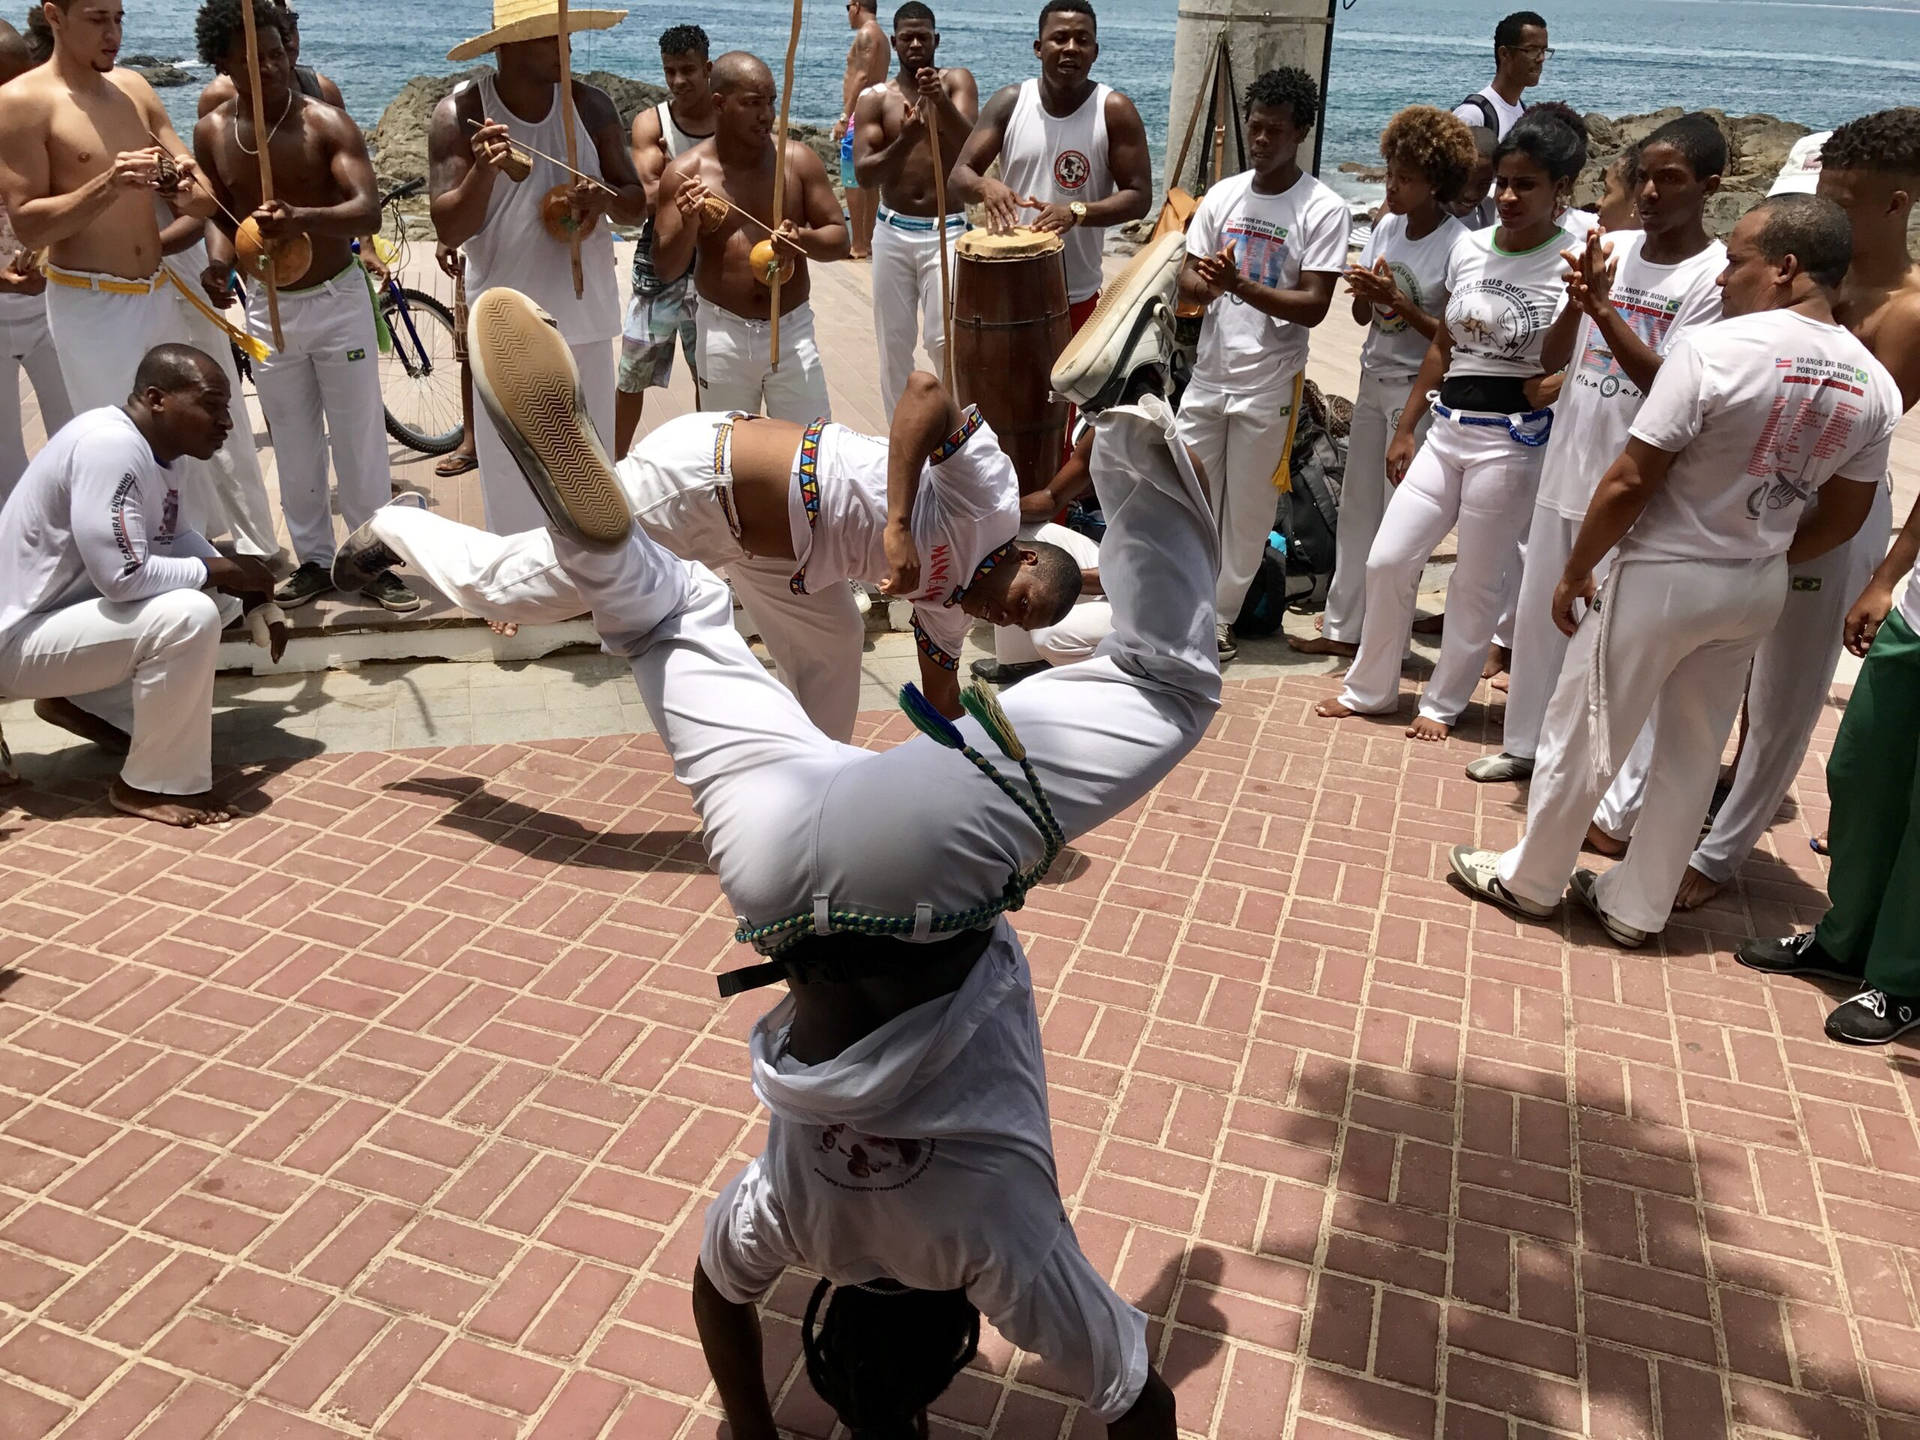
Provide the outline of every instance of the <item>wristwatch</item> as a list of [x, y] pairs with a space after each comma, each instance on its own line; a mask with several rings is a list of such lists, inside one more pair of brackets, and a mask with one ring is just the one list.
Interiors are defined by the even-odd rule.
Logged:
[[1067, 207], [1074, 218], [1076, 226], [1084, 223], [1088, 213], [1088, 207], [1085, 202], [1073, 201]]

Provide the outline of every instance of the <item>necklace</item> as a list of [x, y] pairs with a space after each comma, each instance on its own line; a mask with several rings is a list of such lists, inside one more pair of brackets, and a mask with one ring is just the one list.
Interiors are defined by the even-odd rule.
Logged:
[[[290, 89], [280, 117], [272, 124], [265, 142], [268, 147], [290, 110], [294, 92]], [[258, 157], [259, 151], [246, 146], [239, 136], [238, 121], [236, 116], [235, 143], [243, 152]]]

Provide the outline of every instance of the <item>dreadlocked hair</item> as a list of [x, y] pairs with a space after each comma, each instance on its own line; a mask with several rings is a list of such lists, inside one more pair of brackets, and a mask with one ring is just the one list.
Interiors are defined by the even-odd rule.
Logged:
[[[919, 1415], [943, 1392], [977, 1352], [980, 1316], [963, 1291], [920, 1291], [877, 1282], [869, 1286], [835, 1286], [823, 1277], [811, 1294], [801, 1330], [810, 1383], [859, 1440], [919, 1440]], [[831, 1294], [816, 1334], [815, 1321], [830, 1290]]]

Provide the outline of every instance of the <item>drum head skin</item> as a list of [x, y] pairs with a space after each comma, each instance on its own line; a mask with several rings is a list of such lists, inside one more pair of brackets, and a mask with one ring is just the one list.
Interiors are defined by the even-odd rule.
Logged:
[[956, 253], [964, 258], [985, 262], [1026, 259], [1051, 254], [1063, 250], [1063, 241], [1059, 235], [1024, 227], [1019, 227], [1005, 234], [996, 234], [984, 229], [969, 229], [956, 243]]

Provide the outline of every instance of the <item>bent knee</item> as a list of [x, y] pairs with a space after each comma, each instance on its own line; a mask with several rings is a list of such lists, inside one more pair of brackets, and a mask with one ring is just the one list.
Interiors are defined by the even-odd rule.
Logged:
[[145, 609], [151, 624], [165, 632], [167, 638], [181, 642], [216, 641], [224, 625], [217, 596], [204, 590], [181, 589], [163, 593], [145, 602]]

